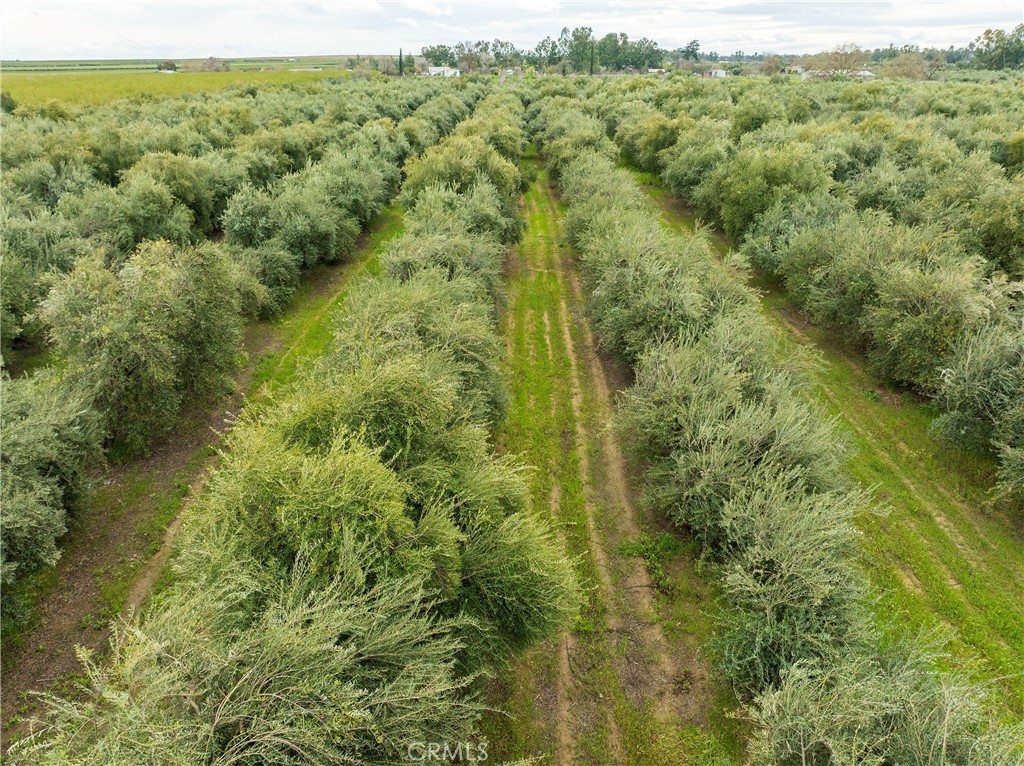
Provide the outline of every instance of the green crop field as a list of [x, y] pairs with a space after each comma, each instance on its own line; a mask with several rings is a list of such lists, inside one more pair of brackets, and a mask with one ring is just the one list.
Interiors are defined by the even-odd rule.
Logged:
[[144, 96], [175, 96], [217, 90], [232, 86], [313, 82], [328, 77], [342, 76], [341, 70], [303, 71], [277, 70], [273, 71], [179, 72], [172, 74], [159, 73], [151, 70], [143, 71], [129, 67], [122, 71], [105, 70], [94, 72], [83, 72], [77, 68], [67, 72], [25, 73], [18, 70], [3, 70], [2, 86], [19, 104], [41, 104], [53, 101], [74, 105], [98, 105], [124, 98]]

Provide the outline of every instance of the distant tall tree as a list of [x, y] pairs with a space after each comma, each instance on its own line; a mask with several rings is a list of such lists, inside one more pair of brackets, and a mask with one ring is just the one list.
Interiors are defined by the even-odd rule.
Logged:
[[[564, 27], [556, 40], [548, 36], [538, 42], [533, 50], [519, 50], [510, 42], [498, 39], [492, 41], [460, 42], [453, 46], [440, 44], [422, 48], [422, 55], [434, 66], [460, 66], [467, 71], [474, 71], [489, 62], [498, 67], [518, 66], [524, 63], [540, 68], [559, 67], [562, 72], [592, 73], [598, 65], [605, 69], [616, 71], [627, 68], [642, 69], [663, 66], [666, 53], [655, 41], [644, 37], [632, 43], [625, 33], [609, 33], [599, 40], [595, 38], [591, 27], [582, 26], [571, 29]], [[690, 51], [689, 58], [699, 59], [699, 43], [695, 40], [681, 51]]]
[[228, 63], [220, 59], [213, 57], [209, 57], [202, 62], [200, 69], [205, 72], [213, 72], [228, 71], [229, 69]]
[[476, 54], [472, 47], [471, 41], [457, 42], [453, 47], [453, 49], [458, 65], [463, 71], [468, 72], [472, 71], [477, 68]]
[[539, 42], [536, 47], [534, 52], [535, 64], [542, 67], [551, 66], [557, 64], [560, 59], [559, 44], [549, 36]]
[[608, 33], [597, 42], [597, 57], [602, 67], [616, 72], [622, 68], [622, 48], [628, 45], [628, 37], [624, 34]]
[[814, 55], [810, 60], [811, 67], [827, 75], [849, 75], [863, 70], [870, 57], [870, 53], [851, 43], [846, 43], [824, 52]]
[[637, 69], [658, 68], [663, 64], [664, 53], [658, 44], [648, 38], [644, 37], [632, 43], [629, 47], [625, 57], [629, 66]]
[[491, 45], [491, 52], [495, 66], [502, 67], [507, 67], [515, 63], [515, 59], [519, 56], [519, 52], [513, 43], [495, 38]]
[[947, 65], [947, 60], [945, 51], [933, 49], [929, 49], [922, 54], [924, 73], [925, 79], [930, 80], [936, 79], [938, 75]]
[[919, 53], [921, 49], [916, 45], [909, 44], [898, 47], [891, 44], [886, 48], [875, 49], [870, 56], [873, 61], [883, 61], [895, 58], [902, 55], [910, 53]]
[[683, 59], [685, 60], [700, 61], [700, 45], [698, 40], [694, 39], [681, 49], [680, 50]]
[[770, 54], [764, 57], [758, 65], [758, 71], [762, 74], [768, 76], [774, 75], [780, 72], [782, 68], [782, 64], [778, 55]]
[[458, 64], [464, 71], [471, 72], [480, 69], [483, 64], [485, 57], [489, 54], [490, 48], [490, 44], [486, 41], [464, 41], [458, 43], [453, 47], [453, 51]]
[[913, 80], [920, 80], [925, 78], [925, 58], [919, 53], [914, 52], [901, 54], [883, 61], [879, 69], [879, 75], [883, 77], [908, 79]]
[[567, 27], [562, 30], [559, 41], [559, 45], [562, 55], [574, 72], [581, 72], [586, 71], [589, 61], [590, 49], [594, 40], [592, 27], [578, 27], [570, 31]]
[[971, 42], [967, 49], [973, 66], [980, 69], [991, 69], [991, 70], [1020, 67], [1024, 62], [1024, 24], [1020, 24], [1011, 31], [995, 30], [990, 29]]
[[458, 59], [453, 48], [447, 45], [439, 44], [432, 46], [424, 47], [421, 52], [425, 59], [433, 66], [445, 66], [454, 67], [458, 65]]
[[571, 30], [567, 27], [563, 27], [559, 35], [557, 43], [560, 60], [564, 63], [568, 60], [569, 54]]
[[957, 48], [951, 45], [944, 53], [946, 63], [951, 65], [959, 63], [968, 57], [969, 53], [967, 48]]

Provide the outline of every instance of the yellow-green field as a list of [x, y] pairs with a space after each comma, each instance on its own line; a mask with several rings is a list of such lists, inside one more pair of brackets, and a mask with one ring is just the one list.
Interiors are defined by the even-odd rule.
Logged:
[[107, 72], [103, 73], [41, 74], [3, 73], [0, 85], [20, 104], [36, 104], [54, 100], [71, 104], [99, 104], [139, 94], [166, 95], [177, 95], [221, 89], [233, 85], [261, 83], [309, 82], [332, 76], [345, 76], [339, 69], [318, 71], [265, 71], [189, 72], [165, 74], [155, 72], [139, 73]]

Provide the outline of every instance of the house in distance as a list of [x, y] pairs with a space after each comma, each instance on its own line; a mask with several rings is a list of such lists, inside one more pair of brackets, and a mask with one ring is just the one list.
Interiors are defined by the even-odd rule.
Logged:
[[429, 66], [427, 72], [427, 76], [459, 77], [461, 76], [461, 70], [445, 66]]

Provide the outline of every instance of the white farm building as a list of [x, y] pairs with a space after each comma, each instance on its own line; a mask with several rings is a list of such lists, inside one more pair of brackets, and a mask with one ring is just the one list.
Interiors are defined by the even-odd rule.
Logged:
[[427, 74], [429, 76], [460, 77], [462, 72], [458, 69], [451, 68], [447, 66], [436, 67], [432, 66], [428, 67]]

